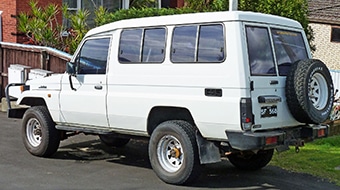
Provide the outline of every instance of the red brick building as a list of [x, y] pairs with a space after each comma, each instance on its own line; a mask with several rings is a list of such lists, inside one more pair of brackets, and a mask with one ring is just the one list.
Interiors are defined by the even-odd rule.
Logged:
[[[19, 13], [24, 12], [29, 12], [30, 8], [29, 3], [32, 0], [0, 0], [0, 19], [1, 23], [0, 28], [0, 41], [6, 42], [21, 43], [24, 41], [24, 36], [17, 31], [17, 22], [16, 17]], [[70, 11], [78, 10], [83, 8], [94, 12], [94, 7], [102, 6], [106, 7], [109, 11], [114, 11], [118, 9], [124, 9], [129, 8], [130, 0], [103, 0], [99, 2], [95, 1], [87, 0], [38, 0], [38, 6], [43, 7], [51, 3], [52, 3], [61, 7], [63, 3], [67, 3]], [[158, 0], [158, 7], [169, 7], [173, 8], [178, 7], [182, 7], [184, 4], [184, 0]], [[63, 21], [61, 13], [58, 17], [58, 21], [59, 19], [61, 24]], [[93, 4], [96, 2], [98, 4]]]

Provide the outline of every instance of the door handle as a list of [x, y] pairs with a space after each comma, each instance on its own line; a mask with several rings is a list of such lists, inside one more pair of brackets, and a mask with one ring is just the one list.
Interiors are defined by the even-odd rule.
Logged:
[[279, 81], [275, 80], [271, 80], [273, 81], [270, 81], [270, 85], [274, 85], [279, 84]]
[[97, 90], [102, 90], [103, 89], [102, 85], [97, 85], [93, 87]]

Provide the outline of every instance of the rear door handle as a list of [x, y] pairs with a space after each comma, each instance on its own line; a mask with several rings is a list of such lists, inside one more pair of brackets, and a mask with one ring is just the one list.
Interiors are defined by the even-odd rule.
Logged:
[[279, 84], [279, 81], [275, 80], [271, 80], [273, 81], [270, 81], [270, 85], [274, 85]]
[[97, 90], [102, 90], [103, 89], [102, 85], [96, 85], [94, 88]]

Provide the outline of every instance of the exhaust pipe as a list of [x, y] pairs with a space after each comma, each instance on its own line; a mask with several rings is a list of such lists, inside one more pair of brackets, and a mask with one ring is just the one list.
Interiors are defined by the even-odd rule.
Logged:
[[238, 9], [238, 0], [229, 0], [229, 11], [237, 11]]

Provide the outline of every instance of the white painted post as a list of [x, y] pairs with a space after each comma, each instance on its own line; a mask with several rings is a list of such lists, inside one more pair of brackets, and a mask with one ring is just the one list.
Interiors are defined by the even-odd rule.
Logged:
[[229, 11], [237, 11], [238, 9], [238, 0], [229, 0]]
[[122, 9], [129, 9], [129, 6], [130, 0], [122, 0]]
[[161, 0], [158, 0], [158, 9], [161, 9], [162, 5], [161, 7]]

